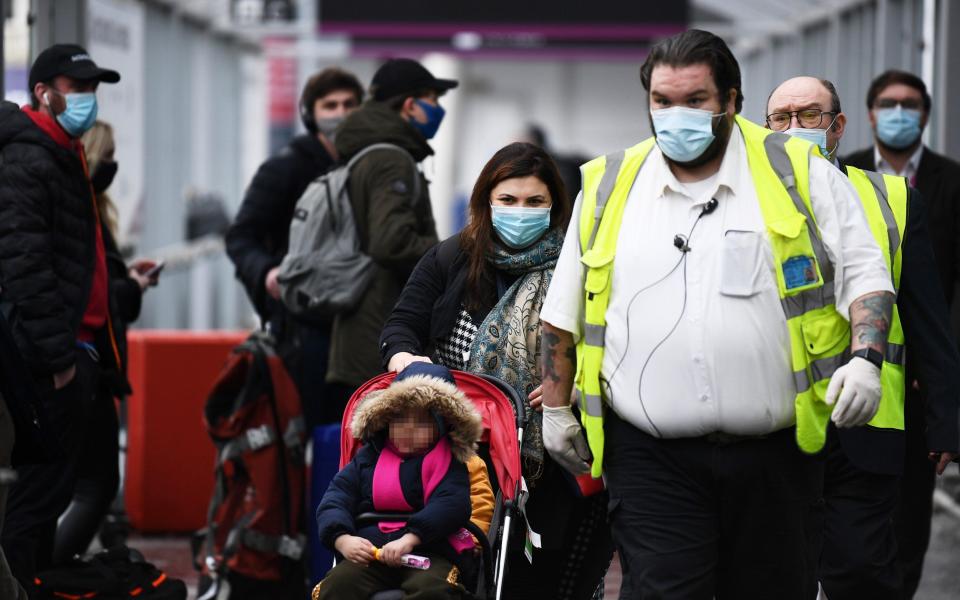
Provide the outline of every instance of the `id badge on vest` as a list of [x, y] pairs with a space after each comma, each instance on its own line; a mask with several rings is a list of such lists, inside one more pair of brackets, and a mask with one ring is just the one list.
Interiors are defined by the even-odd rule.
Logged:
[[785, 287], [788, 291], [814, 284], [818, 281], [818, 277], [815, 260], [810, 256], [792, 256], [782, 263], [782, 269]]

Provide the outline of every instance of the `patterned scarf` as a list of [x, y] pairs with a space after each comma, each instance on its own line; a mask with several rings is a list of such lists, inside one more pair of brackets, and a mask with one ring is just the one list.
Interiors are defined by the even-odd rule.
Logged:
[[[541, 338], [540, 313], [563, 242], [563, 231], [554, 228], [532, 246], [512, 254], [496, 242], [486, 258], [497, 270], [521, 276], [504, 294], [479, 327], [471, 348], [467, 371], [492, 375], [506, 382], [518, 392], [524, 400], [541, 382]], [[542, 475], [544, 451], [541, 429], [542, 415], [530, 409], [525, 427], [522, 451], [524, 474], [530, 484]]]

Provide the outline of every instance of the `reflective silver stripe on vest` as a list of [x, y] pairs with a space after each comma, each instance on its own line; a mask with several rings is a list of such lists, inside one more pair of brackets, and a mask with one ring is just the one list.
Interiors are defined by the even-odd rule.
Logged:
[[823, 288], [807, 290], [791, 296], [781, 299], [781, 304], [787, 319], [789, 319], [803, 315], [807, 312], [806, 306], [819, 307], [822, 297], [834, 297], [834, 280], [825, 281]]
[[814, 383], [831, 378], [837, 370], [845, 364], [849, 359], [849, 349], [835, 356], [814, 360], [810, 364], [810, 370], [813, 376]]
[[809, 390], [810, 386], [810, 381], [806, 371], [794, 371], [793, 376], [797, 393], [801, 394]]
[[892, 343], [888, 341], [886, 347], [884, 358], [885, 362], [895, 365], [905, 365], [905, 346], [900, 344]]
[[[849, 350], [845, 351], [835, 356], [815, 360], [810, 362], [810, 372], [812, 375], [812, 382], [814, 383], [831, 378], [837, 370], [847, 362], [849, 355]], [[806, 371], [794, 371], [793, 376], [798, 393], [806, 392], [812, 385], [811, 380]]]
[[603, 402], [601, 396], [582, 393], [580, 390], [576, 390], [579, 406], [588, 416], [595, 417], [603, 417]]
[[[816, 224], [799, 194], [796, 185], [792, 164], [784, 145], [791, 138], [784, 134], [774, 133], [767, 136], [764, 140], [764, 146], [771, 166], [785, 187], [798, 212], [806, 218], [808, 232], [815, 255], [820, 267], [820, 271], [825, 283], [834, 279], [834, 269], [819, 234]], [[828, 290], [825, 284], [817, 293], [821, 298], [814, 307], [835, 304], [834, 290], [831, 286]]]
[[894, 257], [900, 246], [901, 242], [900, 233], [890, 204], [885, 181], [883, 175], [870, 171], [863, 171], [871, 183], [877, 196], [879, 205], [887, 230], [890, 255], [890, 265], [891, 276], [893, 273]]
[[605, 326], [585, 323], [584, 328], [584, 333], [585, 343], [590, 346], [599, 347], [603, 348], [605, 344]]
[[594, 222], [590, 237], [586, 248], [581, 249], [584, 253], [593, 247], [598, 231], [605, 206], [614, 189], [619, 172], [625, 156], [625, 150], [622, 150], [606, 156], [605, 169], [597, 189]]

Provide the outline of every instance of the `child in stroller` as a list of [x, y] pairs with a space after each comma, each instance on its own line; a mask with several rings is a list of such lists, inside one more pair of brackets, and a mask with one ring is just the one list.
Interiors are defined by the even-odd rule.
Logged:
[[[316, 512], [321, 541], [345, 557], [318, 586], [313, 597], [366, 600], [377, 591], [398, 588], [421, 599], [471, 597], [460, 581], [460, 572], [473, 557], [474, 539], [462, 526], [474, 512], [471, 500], [471, 481], [466, 463], [475, 457], [475, 450], [482, 433], [482, 419], [473, 405], [456, 386], [452, 375], [445, 367], [426, 363], [415, 363], [399, 374], [387, 389], [369, 393], [354, 413], [351, 425], [353, 437], [364, 440], [364, 445], [331, 483]], [[404, 522], [356, 523], [356, 516], [371, 511], [408, 514]], [[430, 566], [426, 569], [400, 567], [402, 555], [414, 554], [429, 558]]]

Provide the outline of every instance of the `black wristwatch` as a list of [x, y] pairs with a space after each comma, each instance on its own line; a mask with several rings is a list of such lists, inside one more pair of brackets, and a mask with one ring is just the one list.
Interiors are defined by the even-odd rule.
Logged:
[[851, 357], [860, 357], [874, 364], [878, 369], [882, 369], [883, 363], [883, 355], [878, 351], [872, 348], [868, 347], [866, 348], [862, 348], [851, 353]]

